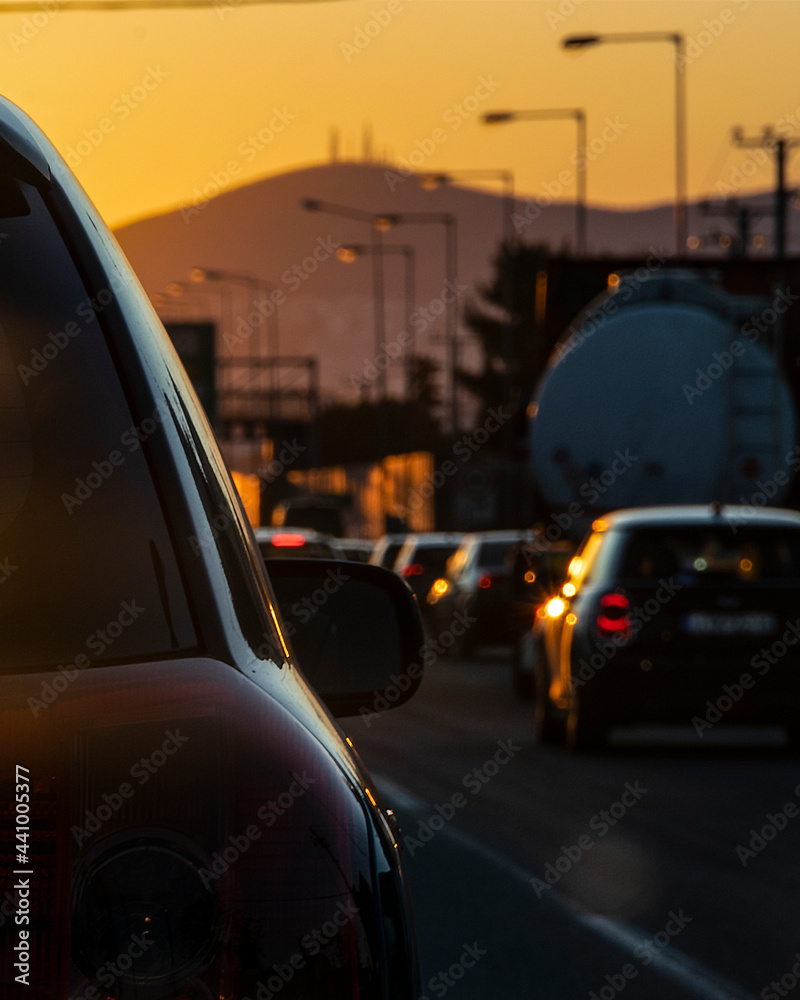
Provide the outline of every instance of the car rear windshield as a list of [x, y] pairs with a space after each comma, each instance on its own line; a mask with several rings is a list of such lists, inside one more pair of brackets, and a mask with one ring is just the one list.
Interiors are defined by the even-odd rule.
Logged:
[[800, 580], [800, 531], [777, 527], [738, 527], [734, 529], [727, 525], [644, 529], [635, 533], [627, 544], [622, 564], [622, 576], [627, 579], [654, 580], [673, 577], [679, 583], [694, 585], [723, 582], [760, 583]]
[[505, 565], [511, 550], [515, 548], [518, 543], [507, 541], [494, 541], [483, 543], [480, 547], [477, 562], [480, 567], [501, 567]]
[[40, 193], [29, 185], [19, 184], [16, 202], [0, 197], [0, 377], [3, 386], [0, 425], [0, 613], [3, 640], [0, 661], [2, 672], [41, 668], [92, 666], [99, 662], [149, 658], [198, 644], [172, 544], [144, 452], [149, 438], [160, 433], [162, 414], [154, 411], [133, 419], [103, 333], [103, 312], [114, 298], [110, 289], [87, 289]]

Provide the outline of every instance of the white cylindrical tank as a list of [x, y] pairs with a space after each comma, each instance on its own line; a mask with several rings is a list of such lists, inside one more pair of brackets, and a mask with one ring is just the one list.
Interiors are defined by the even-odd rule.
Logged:
[[688, 272], [653, 273], [645, 282], [622, 278], [614, 293], [600, 297], [580, 315], [554, 351], [534, 399], [530, 444], [533, 475], [542, 497], [554, 510], [579, 505], [588, 514], [618, 507], [671, 503], [741, 502], [762, 504], [761, 493], [773, 504], [780, 503], [800, 462], [796, 441], [793, 400], [773, 354], [774, 331], [763, 317], [776, 318], [770, 301], [729, 295]]

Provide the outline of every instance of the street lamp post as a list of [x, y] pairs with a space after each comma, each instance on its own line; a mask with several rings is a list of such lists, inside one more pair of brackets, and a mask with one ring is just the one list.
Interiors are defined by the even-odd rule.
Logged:
[[566, 109], [551, 109], [489, 112], [483, 115], [482, 120], [485, 125], [503, 124], [523, 120], [555, 120], [567, 118], [574, 118], [577, 124], [576, 177], [576, 254], [583, 257], [586, 252], [586, 161], [585, 153], [586, 141], [586, 115], [584, 109], [568, 108]]
[[[259, 290], [263, 288], [274, 293], [277, 289], [273, 284], [249, 273], [239, 272], [195, 266], [189, 270], [190, 281], [200, 284], [207, 282], [234, 283], [243, 283], [250, 291], [249, 298], [259, 311], [258, 324], [255, 330], [259, 331], [263, 317], [258, 300]], [[279, 336], [277, 303], [271, 300], [272, 310], [268, 315], [272, 320], [272, 345], [269, 382], [270, 388], [269, 413], [271, 419], [279, 416], [279, 396], [277, 383], [279, 358]], [[269, 346], [264, 353], [260, 336], [256, 341], [258, 348], [255, 353], [260, 365], [270, 353]], [[231, 335], [235, 341], [235, 332], [231, 330]], [[268, 297], [264, 297], [264, 302], [268, 301]]]
[[561, 42], [565, 49], [578, 50], [606, 42], [668, 42], [675, 46], [675, 190], [674, 218], [676, 253], [685, 253], [686, 241], [686, 174], [687, 152], [686, 127], [686, 96], [684, 38], [679, 32], [625, 32], [621, 33], [578, 35], [569, 36]]
[[502, 202], [502, 234], [503, 242], [509, 244], [513, 239], [513, 224], [512, 220], [514, 208], [514, 175], [511, 171], [500, 169], [481, 169], [462, 169], [418, 174], [418, 183], [423, 189], [431, 191], [451, 183], [455, 180], [462, 178], [498, 178], [501, 182], [503, 191]]
[[[445, 338], [448, 346], [448, 359], [450, 371], [450, 421], [453, 434], [458, 432], [458, 413], [456, 387], [456, 377], [458, 357], [457, 330], [457, 225], [455, 217], [449, 213], [373, 213], [312, 199], [304, 199], [301, 204], [308, 211], [319, 211], [367, 222], [371, 225], [373, 234], [382, 234], [401, 224], [434, 223], [444, 225], [445, 231], [446, 308], [445, 312], [446, 328]], [[376, 261], [381, 262], [380, 242], [373, 243]], [[381, 267], [381, 296], [382, 300], [382, 271]]]
[[[413, 328], [410, 323], [410, 318], [414, 309], [415, 295], [415, 251], [412, 245], [406, 244], [387, 245], [382, 243], [380, 252], [384, 254], [402, 254], [405, 262], [405, 324], [411, 328], [409, 349], [406, 353], [405, 364], [405, 391], [406, 399], [410, 401], [412, 393], [412, 384], [413, 364], [415, 353], [415, 345]], [[346, 263], [353, 263], [359, 256], [374, 254], [375, 250], [374, 245], [356, 244], [348, 244], [337, 249], [336, 255], [339, 260]]]

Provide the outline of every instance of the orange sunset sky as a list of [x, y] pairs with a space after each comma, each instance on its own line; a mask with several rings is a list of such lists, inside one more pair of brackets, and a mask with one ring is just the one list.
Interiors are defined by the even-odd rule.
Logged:
[[[179, 207], [218, 184], [225, 188], [330, 159], [332, 130], [339, 130], [338, 158], [362, 158], [366, 151], [372, 158], [434, 170], [512, 170], [517, 193], [534, 197], [571, 165], [576, 142], [574, 121], [526, 122], [488, 128], [479, 121], [484, 111], [584, 107], [596, 155], [587, 166], [589, 203], [631, 207], [671, 201], [674, 195], [674, 47], [666, 42], [607, 44], [575, 54], [562, 50], [561, 40], [571, 34], [646, 31], [681, 32], [687, 42], [688, 197], [771, 189], [774, 182], [773, 158], [734, 147], [730, 137], [733, 125], [756, 137], [768, 124], [800, 143], [800, 4], [795, 0], [326, 0], [246, 6], [237, 0], [220, 0], [203, 9], [147, 9], [118, 12], [69, 10], [70, 0], [42, 0], [26, 10], [0, 3], [3, 93], [30, 114], [68, 158], [86, 189], [112, 226]], [[787, 161], [789, 183], [800, 174], [799, 151]]]

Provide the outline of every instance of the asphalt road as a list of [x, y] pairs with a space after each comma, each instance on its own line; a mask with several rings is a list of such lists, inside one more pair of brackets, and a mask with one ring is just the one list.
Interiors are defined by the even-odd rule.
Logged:
[[345, 719], [346, 727], [387, 803], [399, 816], [421, 954], [424, 997], [463, 1000], [550, 998], [554, 1000], [674, 1000], [800, 997], [800, 761], [785, 750], [780, 730], [713, 729], [699, 738], [691, 726], [614, 731], [607, 752], [585, 757], [532, 745], [532, 706], [513, 699], [507, 658], [499, 649], [474, 662], [440, 661], [431, 666], [415, 699], [378, 717]]

